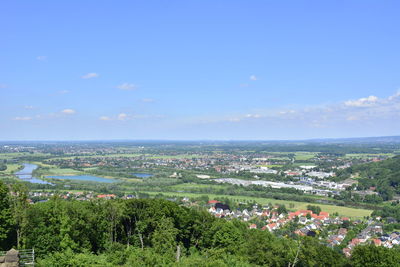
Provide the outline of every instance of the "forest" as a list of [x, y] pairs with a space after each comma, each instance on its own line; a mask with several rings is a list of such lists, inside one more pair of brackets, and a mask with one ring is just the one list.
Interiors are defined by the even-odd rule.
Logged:
[[400, 261], [400, 254], [398, 250], [372, 246], [360, 246], [355, 249], [350, 259], [345, 258], [340, 252], [327, 247], [317, 239], [310, 237], [304, 237], [296, 239], [275, 236], [267, 231], [248, 229], [247, 224], [234, 220], [230, 221], [213, 217], [204, 210], [179, 206], [175, 202], [159, 199], [102, 200], [80, 201], [69, 201], [56, 197], [46, 202], [27, 204], [26, 190], [19, 185], [7, 186], [0, 182], [0, 240], [1, 250], [7, 250], [11, 248], [34, 248], [37, 256], [37, 266], [378, 266], [396, 266]]
[[338, 176], [353, 175], [358, 177], [358, 189], [363, 190], [375, 187], [380, 196], [384, 201], [388, 200], [392, 200], [394, 195], [400, 193], [400, 156], [395, 156], [395, 157], [384, 160], [383, 161], [354, 165], [346, 169], [341, 172], [339, 172]]

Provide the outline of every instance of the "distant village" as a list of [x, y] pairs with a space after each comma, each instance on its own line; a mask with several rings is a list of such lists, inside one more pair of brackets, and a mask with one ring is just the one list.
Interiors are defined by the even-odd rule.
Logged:
[[[310, 210], [300, 210], [293, 212], [279, 212], [279, 206], [272, 207], [266, 206], [260, 207], [256, 205], [250, 210], [246, 209], [242, 210], [230, 210], [228, 206], [216, 200], [210, 200], [208, 203], [208, 212], [218, 218], [234, 219], [238, 219], [249, 223], [249, 228], [273, 232], [283, 229], [289, 224], [297, 226], [293, 233], [300, 236], [309, 236], [318, 237], [318, 233], [325, 232], [328, 234], [325, 238], [319, 237], [327, 246], [331, 247], [340, 246], [344, 246], [342, 250], [347, 257], [351, 257], [351, 253], [355, 246], [360, 245], [372, 244], [389, 248], [400, 245], [400, 232], [395, 231], [390, 233], [384, 233], [380, 217], [372, 218], [364, 220], [352, 220], [348, 217], [332, 216], [327, 212], [321, 211], [317, 214]], [[358, 226], [363, 226], [358, 233], [353, 230], [353, 237], [349, 238], [348, 233]]]

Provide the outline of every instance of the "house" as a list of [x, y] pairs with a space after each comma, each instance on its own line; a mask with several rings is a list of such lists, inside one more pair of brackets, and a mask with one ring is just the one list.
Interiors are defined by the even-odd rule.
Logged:
[[382, 241], [379, 239], [373, 239], [373, 244], [376, 246], [381, 246], [382, 245]]
[[344, 255], [347, 257], [350, 257], [351, 255], [351, 249], [348, 247], [344, 248], [343, 247], [343, 251], [342, 249]]
[[267, 227], [267, 228], [270, 232], [276, 229], [278, 228], [276, 227], [278, 227], [276, 223], [270, 223], [272, 224], [268, 224]]
[[346, 236], [347, 232], [347, 229], [345, 228], [340, 228], [338, 232], [338, 235], [345, 236]]
[[329, 213], [327, 212], [321, 211], [319, 214], [319, 216], [323, 216], [327, 218], [329, 217]]
[[257, 225], [255, 224], [251, 224], [249, 227], [249, 229], [257, 229]]

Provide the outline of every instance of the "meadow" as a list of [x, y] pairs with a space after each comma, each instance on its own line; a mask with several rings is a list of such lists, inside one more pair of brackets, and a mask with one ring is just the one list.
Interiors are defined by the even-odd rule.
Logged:
[[[265, 205], [270, 203], [274, 205], [285, 205], [287, 209], [292, 211], [299, 210], [305, 210], [310, 203], [304, 202], [300, 202], [284, 200], [280, 200], [264, 198], [253, 197], [224, 195], [210, 194], [185, 193], [173, 192], [142, 192], [153, 196], [161, 193], [166, 196], [173, 197], [182, 197], [197, 198], [203, 196], [207, 196], [211, 199], [216, 199], [227, 198], [239, 202], [255, 202], [260, 204]], [[337, 212], [340, 216], [344, 216], [355, 219], [358, 218], [362, 218], [366, 216], [371, 216], [372, 210], [352, 208], [332, 205], [320, 204], [316, 204], [314, 203], [310, 205], [316, 205], [320, 206], [322, 210], [331, 213]]]

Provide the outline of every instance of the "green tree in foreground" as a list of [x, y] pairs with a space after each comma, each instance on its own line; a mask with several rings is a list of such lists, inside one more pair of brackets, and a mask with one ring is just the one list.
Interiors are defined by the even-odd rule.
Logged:
[[9, 194], [8, 189], [6, 185], [0, 181], [0, 248], [1, 250], [5, 250], [10, 248], [8, 240], [10, 233], [12, 229], [12, 222], [11, 211], [9, 203]]
[[358, 246], [353, 250], [352, 256], [350, 260], [351, 266], [360, 267], [373, 267], [377, 266], [384, 267], [389, 267], [400, 266], [400, 251], [397, 249], [390, 249], [382, 247], [378, 247], [373, 245], [367, 246]]

